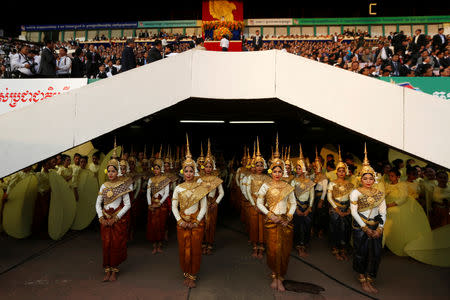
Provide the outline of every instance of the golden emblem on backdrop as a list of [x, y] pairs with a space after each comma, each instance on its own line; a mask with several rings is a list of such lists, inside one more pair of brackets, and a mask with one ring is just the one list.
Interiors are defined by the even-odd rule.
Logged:
[[233, 11], [237, 9], [235, 4], [229, 1], [221, 0], [212, 0], [214, 1], [209, 1], [209, 11], [212, 17], [219, 20], [224, 21], [234, 21]]

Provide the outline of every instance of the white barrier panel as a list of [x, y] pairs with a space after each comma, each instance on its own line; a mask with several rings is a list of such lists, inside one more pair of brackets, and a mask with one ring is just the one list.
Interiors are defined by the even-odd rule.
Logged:
[[48, 101], [52, 97], [78, 88], [87, 85], [87, 78], [71, 78], [65, 79], [59, 78], [57, 79], [4, 79], [0, 80], [0, 115], [31, 104]]
[[340, 69], [321, 63], [286, 53], [278, 52], [277, 58], [276, 97], [326, 119], [400, 149], [403, 149], [403, 88], [372, 78]]
[[258, 52], [258, 55], [254, 55], [253, 52], [229, 52], [195, 51], [193, 56], [192, 69], [192, 97], [223, 99], [250, 99], [273, 98], [275, 94], [275, 51], [270, 51]]
[[449, 134], [450, 124], [450, 104], [448, 101], [420, 92], [405, 88], [405, 146], [405, 150], [420, 157], [446, 167], [450, 169], [450, 138]]

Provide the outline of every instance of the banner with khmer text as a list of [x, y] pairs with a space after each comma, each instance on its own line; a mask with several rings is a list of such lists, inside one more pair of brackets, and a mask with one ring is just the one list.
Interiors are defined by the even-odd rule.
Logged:
[[59, 79], [4, 79], [0, 80], [0, 115], [31, 104], [47, 101], [52, 97], [69, 91], [87, 85], [87, 78], [76, 78], [63, 79], [57, 78]]

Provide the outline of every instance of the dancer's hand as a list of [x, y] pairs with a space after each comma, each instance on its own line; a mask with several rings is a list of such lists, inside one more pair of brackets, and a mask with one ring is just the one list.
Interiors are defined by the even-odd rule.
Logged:
[[269, 218], [275, 223], [277, 224], [280, 223], [281, 219], [281, 218], [273, 214], [271, 214]]
[[323, 205], [324, 200], [320, 200], [317, 207], [320, 209], [324, 206]]
[[304, 212], [304, 216], [308, 216], [312, 211], [311, 207], [310, 207]]
[[304, 216], [304, 213], [302, 211], [297, 208], [296, 210], [296, 214], [299, 216]]

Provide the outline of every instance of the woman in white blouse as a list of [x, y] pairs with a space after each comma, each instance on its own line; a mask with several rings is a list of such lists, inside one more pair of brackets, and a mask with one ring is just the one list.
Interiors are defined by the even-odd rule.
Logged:
[[268, 171], [272, 175], [272, 180], [263, 184], [258, 192], [257, 205], [259, 209], [265, 216], [265, 239], [267, 255], [267, 263], [272, 272], [271, 276], [272, 278], [271, 288], [280, 291], [285, 291], [283, 283], [283, 278], [287, 271], [289, 256], [292, 249], [293, 237], [293, 226], [291, 222], [296, 208], [296, 201], [293, 193], [294, 187], [281, 180], [284, 170], [284, 162], [279, 158], [278, 145], [278, 137], [277, 135], [276, 150], [272, 163]]
[[155, 176], [149, 178], [147, 186], [148, 221], [147, 222], [147, 232], [146, 237], [149, 242], [153, 243], [153, 250], [151, 254], [162, 253], [162, 243], [165, 236], [165, 222], [167, 218], [164, 214], [167, 214], [167, 211], [162, 209], [162, 206], [168, 198], [169, 194], [171, 179], [161, 174], [163, 171], [164, 167], [162, 159], [159, 158], [154, 160], [153, 167], [152, 169]]
[[207, 201], [206, 197], [210, 190], [200, 182], [195, 180], [196, 163], [192, 158], [189, 148], [189, 144], [187, 140], [186, 160], [182, 164], [182, 170], [179, 172], [183, 173], [185, 181], [177, 186], [174, 191], [172, 201], [172, 211], [177, 223], [177, 234], [181, 267], [185, 278], [184, 285], [190, 288], [196, 287], [196, 276], [200, 268], [202, 252], [202, 243], [204, 235], [204, 228], [205, 226], [204, 217], [207, 210]]
[[353, 220], [353, 243], [354, 249], [353, 264], [353, 268], [359, 275], [358, 279], [364, 291], [377, 294], [378, 290], [374, 287], [374, 280], [376, 276], [380, 262], [382, 246], [383, 227], [386, 220], [386, 207], [385, 196], [383, 192], [374, 187], [376, 175], [367, 158], [367, 153], [365, 148], [365, 156], [362, 169], [360, 171], [362, 187], [353, 190], [350, 194], [350, 207]]
[[132, 190], [131, 179], [124, 177], [118, 178], [119, 162], [115, 159], [111, 159], [108, 163], [106, 169], [109, 181], [105, 182], [101, 187], [96, 202], [96, 210], [101, 226], [101, 232], [103, 251], [103, 266], [105, 270], [105, 276], [103, 281], [115, 281], [118, 271], [119, 273], [118, 265], [124, 261], [127, 257], [128, 219], [126, 215], [131, 207], [129, 194]]

